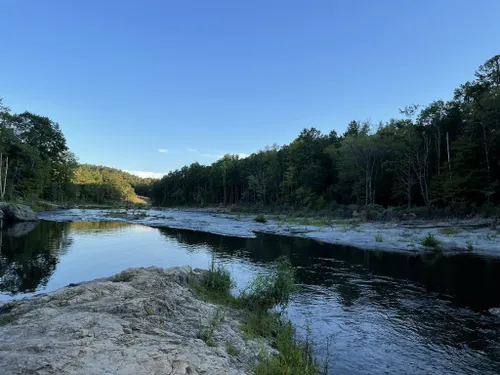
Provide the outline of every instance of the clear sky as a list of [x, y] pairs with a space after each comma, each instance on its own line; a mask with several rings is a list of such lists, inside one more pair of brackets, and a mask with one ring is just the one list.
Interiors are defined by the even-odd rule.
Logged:
[[425, 104], [438, 99], [449, 99], [458, 85], [472, 78], [474, 70], [487, 59], [500, 52], [500, 0], [214, 0], [142, 1], [110, 0], [0, 0], [0, 97], [16, 112], [27, 110], [49, 117], [60, 124], [70, 147], [81, 162], [105, 165], [132, 171], [166, 172], [192, 162], [209, 163], [225, 153], [248, 154], [274, 143], [281, 145], [292, 141], [304, 127], [316, 127], [326, 132], [333, 129], [343, 133], [349, 121], [370, 119], [375, 122], [398, 116], [398, 108], [414, 103]]

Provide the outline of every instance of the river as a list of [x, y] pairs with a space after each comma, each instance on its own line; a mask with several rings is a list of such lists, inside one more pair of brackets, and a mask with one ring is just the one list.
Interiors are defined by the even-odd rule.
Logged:
[[321, 243], [312, 240], [259, 234], [256, 238], [234, 238], [193, 231], [154, 228], [124, 223], [84, 222], [62, 223], [41, 221], [31, 227], [29, 223], [2, 231], [0, 261], [0, 301], [51, 291], [72, 283], [113, 275], [128, 267], [157, 266], [164, 267], [188, 265], [206, 269], [213, 254], [230, 269], [239, 289], [279, 255], [288, 256], [297, 270], [299, 289], [287, 312], [303, 335], [309, 330], [316, 347], [317, 358], [323, 362], [329, 353], [329, 373], [346, 375], [403, 374], [500, 374], [500, 319], [486, 312], [489, 307], [500, 306], [500, 260], [467, 254], [448, 257], [432, 255], [421, 256], [360, 250]]

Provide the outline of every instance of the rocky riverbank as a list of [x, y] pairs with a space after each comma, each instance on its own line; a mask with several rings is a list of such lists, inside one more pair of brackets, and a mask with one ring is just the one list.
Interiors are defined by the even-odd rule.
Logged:
[[[120, 375], [165, 374], [173, 375], [188, 374], [248, 374], [262, 351], [273, 352], [263, 339], [244, 339], [240, 326], [241, 312], [202, 301], [189, 286], [190, 282], [199, 280], [204, 271], [192, 270], [188, 267], [166, 269], [152, 268], [128, 269], [115, 276], [69, 286], [48, 294], [0, 304], [0, 373], [7, 375], [27, 374], [50, 375], [54, 374], [79, 375], [107, 374]], [[207, 326], [210, 336], [207, 341]]]
[[90, 210], [73, 209], [69, 210], [46, 212], [39, 215], [41, 219], [57, 221], [120, 221], [159, 227], [194, 230], [228, 236], [252, 238], [258, 233], [264, 233], [308, 238], [328, 243], [350, 246], [368, 250], [413, 253], [435, 252], [436, 248], [423, 245], [426, 236], [432, 236], [439, 245], [439, 252], [444, 254], [471, 253], [496, 257], [500, 257], [500, 228], [492, 227], [490, 222], [478, 220], [444, 221], [429, 222], [416, 220], [407, 222], [361, 222], [354, 220], [321, 220], [268, 216], [265, 223], [254, 222], [255, 215], [242, 215], [224, 214], [202, 209], [182, 210], [175, 209], [157, 210]]

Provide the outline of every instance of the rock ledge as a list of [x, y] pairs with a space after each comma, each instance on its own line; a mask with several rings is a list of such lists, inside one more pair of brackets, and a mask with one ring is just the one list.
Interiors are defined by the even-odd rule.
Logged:
[[[25, 374], [36, 374], [40, 375], [59, 374], [155, 375], [206, 374], [222, 375], [250, 374], [250, 368], [257, 360], [261, 349], [272, 351], [263, 340], [244, 340], [240, 329], [239, 312], [201, 301], [189, 287], [188, 281], [199, 278], [203, 271], [184, 267], [165, 269], [151, 267], [126, 270], [116, 276], [68, 286], [52, 293], [0, 304], [0, 367], [4, 375]], [[219, 320], [212, 338], [213, 346], [209, 346], [200, 338], [200, 332], [208, 327], [213, 319]], [[229, 355], [225, 349], [229, 342], [236, 350], [237, 354]]]

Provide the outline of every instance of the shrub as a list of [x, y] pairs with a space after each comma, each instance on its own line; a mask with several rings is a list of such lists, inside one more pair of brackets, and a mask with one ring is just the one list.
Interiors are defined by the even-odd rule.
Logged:
[[216, 262], [213, 256], [208, 270], [199, 282], [190, 283], [192, 287], [210, 301], [230, 304], [235, 301], [231, 294], [231, 290], [234, 283], [228, 270], [222, 265]]
[[247, 336], [251, 338], [258, 337], [263, 337], [267, 338], [272, 339], [276, 338], [282, 327], [283, 323], [280, 314], [276, 312], [262, 311], [250, 311], [245, 319], [244, 323], [242, 324], [241, 329], [245, 332]]
[[296, 290], [295, 279], [295, 273], [287, 257], [281, 257], [276, 261], [270, 274], [260, 274], [256, 276], [242, 292], [240, 296], [240, 300], [249, 310], [267, 310], [278, 305], [283, 310], [288, 304], [292, 294]]
[[263, 215], [259, 215], [254, 218], [255, 223], [256, 222], [261, 223], [267, 223], [267, 220]]
[[421, 244], [424, 246], [430, 247], [434, 249], [436, 251], [440, 251], [442, 250], [441, 243], [438, 239], [436, 239], [434, 235], [431, 233], [429, 233], [422, 239]]

